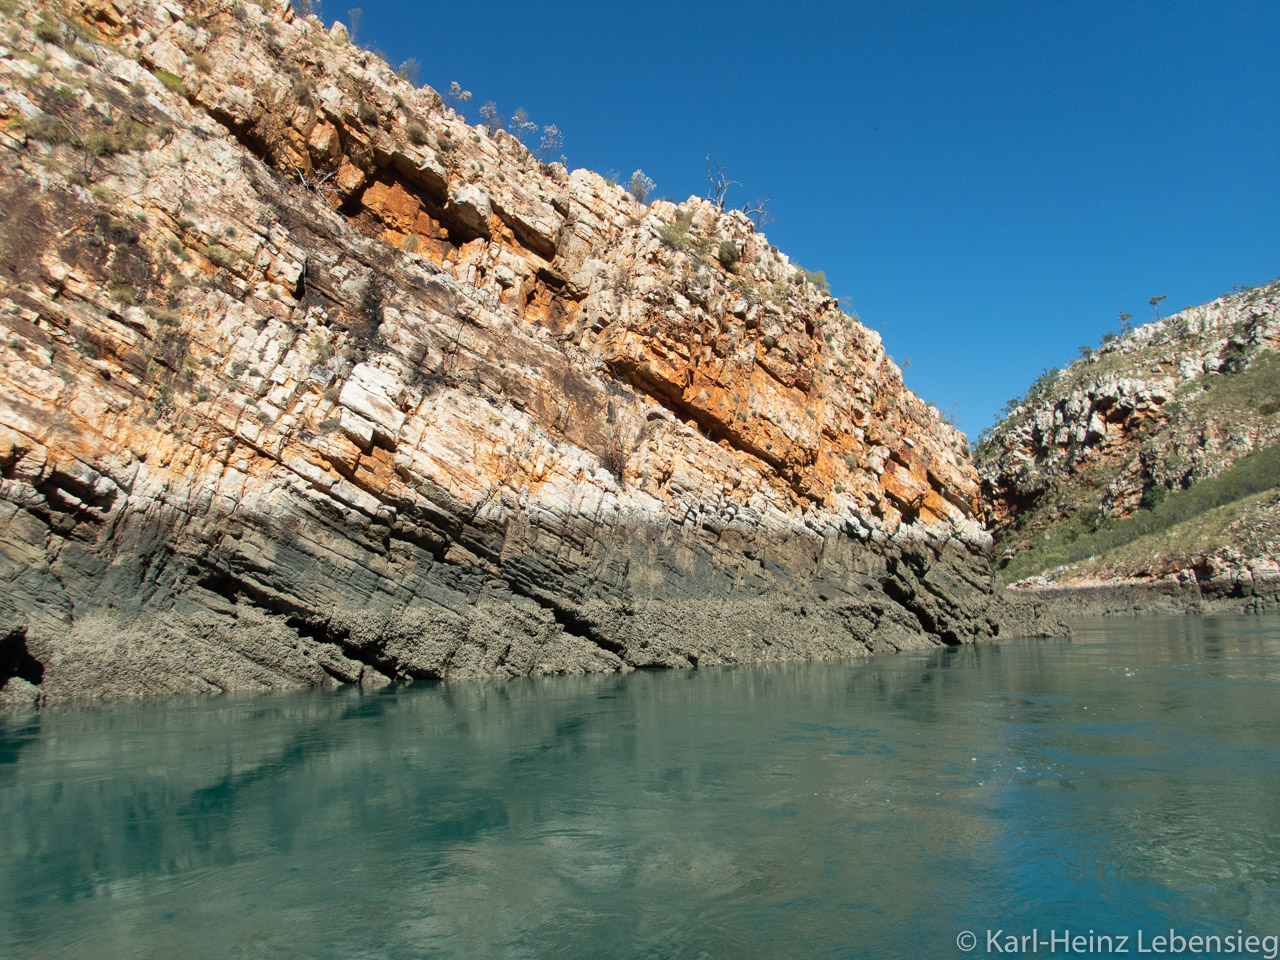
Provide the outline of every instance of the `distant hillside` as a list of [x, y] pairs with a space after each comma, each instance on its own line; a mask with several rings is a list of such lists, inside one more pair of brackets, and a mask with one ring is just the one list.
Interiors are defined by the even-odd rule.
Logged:
[[1081, 348], [1082, 356], [1063, 370], [1047, 370], [978, 444], [975, 458], [1005, 583], [1035, 576], [1046, 582], [1173, 578], [1184, 580], [1227, 579], [1234, 590], [1243, 590], [1253, 577], [1274, 575], [1280, 532], [1280, 281], [1195, 306], [1120, 335], [1108, 335], [1099, 349]]

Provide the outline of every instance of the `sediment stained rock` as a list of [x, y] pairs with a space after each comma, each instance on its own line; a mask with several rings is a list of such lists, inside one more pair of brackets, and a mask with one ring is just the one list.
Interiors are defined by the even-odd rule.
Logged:
[[93, 2], [18, 6], [14, 36], [0, 44], [0, 327], [0, 626], [8, 635], [7, 700], [400, 679], [505, 676], [832, 656], [977, 640], [1047, 626], [995, 596], [966, 439], [907, 389], [880, 341], [758, 234], [746, 216], [703, 200], [645, 205], [593, 173], [540, 162], [512, 135], [469, 126], [428, 89], [413, 89], [378, 59], [283, 5]]

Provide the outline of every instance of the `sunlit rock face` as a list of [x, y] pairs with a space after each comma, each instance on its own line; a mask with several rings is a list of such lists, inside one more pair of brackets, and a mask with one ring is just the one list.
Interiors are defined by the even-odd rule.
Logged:
[[21, 0], [0, 48], [0, 327], [0, 626], [6, 632], [0, 668], [6, 699], [592, 671], [831, 656], [977, 640], [1033, 623], [995, 598], [966, 439], [906, 388], [878, 338], [757, 233], [747, 216], [698, 199], [645, 205], [596, 174], [541, 161], [511, 134], [469, 126], [429, 88], [414, 89], [378, 58], [283, 5], [93, 2], [62, 5]]

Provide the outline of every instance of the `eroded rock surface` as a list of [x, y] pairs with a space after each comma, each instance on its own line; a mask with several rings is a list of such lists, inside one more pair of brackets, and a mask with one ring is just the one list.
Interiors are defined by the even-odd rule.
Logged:
[[540, 162], [512, 135], [469, 126], [429, 89], [413, 89], [380, 60], [285, 6], [93, 0], [67, 5], [22, 3], [0, 51], [0, 521], [0, 622], [5, 700], [427, 678], [503, 676], [833, 656], [974, 640], [1047, 626], [995, 597], [967, 441], [907, 389], [880, 341], [756, 232], [746, 216], [697, 199], [646, 206], [593, 173]]

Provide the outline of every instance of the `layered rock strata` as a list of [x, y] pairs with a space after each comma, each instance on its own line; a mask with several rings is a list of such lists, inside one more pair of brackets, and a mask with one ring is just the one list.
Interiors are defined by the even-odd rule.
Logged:
[[1235, 566], [1221, 564], [1211, 557], [1201, 569], [1186, 568], [1158, 577], [1119, 577], [1107, 579], [1070, 579], [1020, 584], [1015, 591], [1066, 618], [1107, 616], [1116, 617], [1187, 614], [1198, 615], [1233, 614], [1280, 615], [1280, 577], [1274, 569], [1257, 570], [1253, 562]]
[[286, 6], [92, 0], [64, 5], [19, 3], [0, 51], [0, 472], [0, 677], [7, 700], [429, 678], [503, 676], [835, 656], [974, 640], [1046, 626], [997, 599], [965, 439], [907, 389], [880, 341], [756, 232], [747, 217], [701, 200], [645, 206], [599, 175], [540, 162], [512, 135], [469, 126], [429, 89], [414, 89], [379, 59]]

